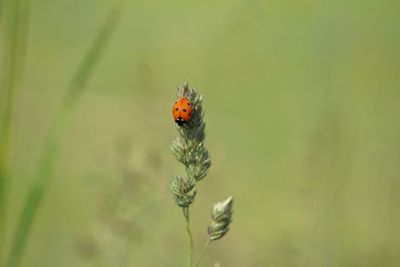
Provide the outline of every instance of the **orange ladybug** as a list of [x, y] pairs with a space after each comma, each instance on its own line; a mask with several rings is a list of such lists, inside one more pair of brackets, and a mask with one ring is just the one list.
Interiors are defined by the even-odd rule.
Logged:
[[190, 102], [187, 98], [183, 97], [174, 103], [172, 110], [173, 117], [176, 123], [180, 126], [182, 126], [190, 120], [192, 113], [192, 106]]

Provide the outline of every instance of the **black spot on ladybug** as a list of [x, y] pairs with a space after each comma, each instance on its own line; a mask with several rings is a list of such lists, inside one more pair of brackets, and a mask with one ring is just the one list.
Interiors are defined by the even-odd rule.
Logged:
[[187, 105], [190, 106], [192, 105], [188, 102]]
[[190, 116], [191, 116], [191, 113], [187, 114]]
[[188, 110], [184, 109], [183, 108], [183, 112], [186, 112]]
[[179, 109], [180, 108], [175, 108], [175, 111], [178, 111]]

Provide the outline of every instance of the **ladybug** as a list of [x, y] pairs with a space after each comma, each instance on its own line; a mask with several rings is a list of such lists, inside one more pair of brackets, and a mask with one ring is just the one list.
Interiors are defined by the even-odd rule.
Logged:
[[183, 126], [185, 124], [190, 120], [192, 113], [192, 106], [190, 102], [187, 98], [183, 97], [174, 103], [172, 110], [173, 117], [175, 121], [179, 126]]

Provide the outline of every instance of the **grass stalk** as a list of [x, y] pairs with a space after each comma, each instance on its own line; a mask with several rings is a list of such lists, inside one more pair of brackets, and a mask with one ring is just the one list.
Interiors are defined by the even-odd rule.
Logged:
[[2, 25], [1, 21], [3, 13], [4, 5], [5, 0], [0, 0], [0, 25]]
[[189, 240], [189, 244], [188, 257], [187, 267], [192, 267], [193, 249], [193, 238], [190, 226], [190, 220], [189, 207], [184, 207], [183, 209], [183, 213], [185, 218], [186, 224], [186, 229], [188, 236]]
[[11, 250], [8, 257], [6, 266], [10, 267], [14, 267], [18, 266], [21, 260], [35, 216], [36, 215], [48, 183], [52, 176], [54, 160], [61, 140], [70, 121], [74, 109], [87, 84], [88, 81], [103, 52], [105, 47], [109, 40], [118, 20], [123, 2], [119, 1], [115, 6], [100, 29], [92, 45], [86, 54], [71, 81], [59, 110], [55, 117], [47, 139], [44, 144], [42, 155], [38, 163], [38, 168], [34, 176], [35, 180], [34, 184], [29, 190], [28, 195], [21, 212], [12, 242]]
[[210, 243], [210, 239], [208, 237], [205, 243], [202, 251], [201, 252], [201, 253], [198, 258], [194, 266], [197, 267], [198, 267], [205, 254]]
[[3, 55], [1, 79], [1, 97], [2, 101], [0, 105], [4, 107], [0, 111], [0, 258], [4, 258], [4, 244], [6, 236], [7, 207], [8, 201], [7, 193], [10, 176], [12, 145], [12, 120], [16, 93], [21, 84], [25, 62], [26, 43], [28, 28], [28, 21], [30, 6], [30, 0], [18, 0], [10, 1], [0, 0], [0, 23], [3, 18], [3, 13], [6, 13], [4, 17], [5, 22], [1, 24], [4, 36], [4, 40], [1, 44], [4, 48]]

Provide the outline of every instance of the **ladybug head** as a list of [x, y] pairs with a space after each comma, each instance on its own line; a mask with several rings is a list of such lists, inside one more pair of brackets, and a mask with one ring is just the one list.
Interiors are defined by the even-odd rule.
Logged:
[[186, 121], [182, 119], [183, 118], [179, 116], [175, 121], [179, 126], [182, 126], [186, 124], [187, 122]]

